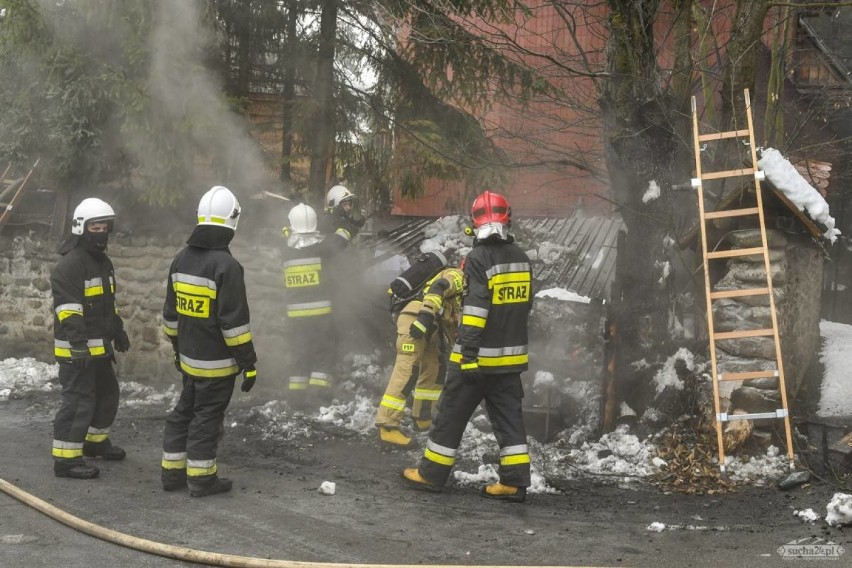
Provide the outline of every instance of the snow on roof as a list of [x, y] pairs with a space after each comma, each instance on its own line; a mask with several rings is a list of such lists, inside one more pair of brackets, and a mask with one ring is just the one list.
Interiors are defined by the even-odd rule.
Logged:
[[841, 232], [835, 228], [835, 220], [829, 213], [829, 206], [819, 191], [812, 187], [808, 182], [788, 160], [782, 156], [780, 152], [773, 148], [761, 149], [761, 157], [758, 162], [759, 168], [764, 171], [766, 178], [773, 186], [779, 190], [801, 211], [806, 212], [811, 219], [820, 223], [827, 229], [822, 237], [834, 243]]

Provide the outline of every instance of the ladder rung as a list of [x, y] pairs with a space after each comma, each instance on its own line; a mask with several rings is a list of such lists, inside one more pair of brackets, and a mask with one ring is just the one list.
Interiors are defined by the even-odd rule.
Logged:
[[739, 414], [717, 413], [717, 420], [720, 422], [727, 422], [745, 420], [768, 419], [779, 419], [787, 417], [788, 413], [787, 409], [778, 409], [774, 412], [745, 414]]
[[715, 211], [704, 214], [705, 219], [713, 219], [731, 217], [753, 215], [757, 215], [760, 210], [756, 207], [751, 208], [738, 209], [723, 211]]
[[703, 180], [707, 180], [741, 176], [752, 175], [754, 174], [755, 170], [754, 168], [743, 168], [745, 169], [727, 170], [702, 174], [700, 177]]
[[721, 381], [746, 380], [750, 380], [764, 378], [774, 378], [779, 376], [778, 370], [766, 370], [762, 371], [739, 372], [721, 373], [718, 374], [718, 380]]
[[750, 136], [750, 131], [746, 129], [741, 130], [722, 132], [699, 135], [698, 138], [699, 141], [716, 140], [731, 138], [735, 138], [744, 137]]
[[762, 288], [744, 289], [711, 292], [710, 297], [713, 300], [724, 298], [731, 298], [761, 295], [768, 295], [770, 290], [766, 287]]
[[753, 337], [757, 337], [774, 336], [774, 329], [755, 329], [753, 330], [742, 330], [727, 332], [715, 333], [715, 340], [731, 339], [735, 339]]
[[708, 259], [726, 258], [744, 256], [748, 256], [756, 254], [763, 254], [764, 249], [760, 247], [753, 247], [755, 248], [733, 249], [708, 252], [707, 255]]

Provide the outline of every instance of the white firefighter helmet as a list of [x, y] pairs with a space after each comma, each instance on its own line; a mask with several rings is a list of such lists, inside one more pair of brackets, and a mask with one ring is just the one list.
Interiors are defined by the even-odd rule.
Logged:
[[317, 214], [313, 208], [306, 204], [298, 204], [291, 209], [288, 215], [289, 222], [293, 232], [303, 234], [316, 232], [317, 228]]
[[339, 205], [342, 202], [346, 201], [355, 197], [354, 194], [342, 185], [335, 185], [327, 191], [326, 200], [326, 205], [328, 209], [333, 209]]
[[92, 222], [108, 222], [109, 226], [109, 231], [111, 231], [115, 215], [113, 208], [108, 204], [102, 200], [97, 198], [85, 198], [74, 210], [71, 226], [71, 233], [77, 235], [82, 235], [84, 231], [86, 224]]
[[223, 186], [215, 186], [202, 196], [197, 209], [197, 217], [198, 225], [205, 225], [222, 226], [227, 227], [235, 231], [237, 227], [241, 210], [238, 200], [229, 189]]

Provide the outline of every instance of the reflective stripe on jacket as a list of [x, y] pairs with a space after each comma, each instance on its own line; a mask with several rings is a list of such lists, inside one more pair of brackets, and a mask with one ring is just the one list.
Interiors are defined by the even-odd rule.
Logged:
[[181, 368], [187, 375], [200, 378], [217, 378], [235, 375], [256, 363], [243, 268], [227, 249], [210, 249], [194, 246], [187, 246], [177, 254], [170, 268], [163, 311], [163, 331], [175, 343]]
[[526, 254], [512, 242], [489, 239], [484, 242], [477, 242], [465, 259], [464, 274], [467, 280], [468, 292], [463, 301], [461, 323], [457, 340], [450, 357], [451, 362], [459, 364], [464, 354], [476, 355], [479, 368], [483, 374], [512, 373], [524, 371], [528, 366], [528, 315], [532, 305], [533, 297], [530, 261]]
[[53, 296], [54, 318], [54, 354], [59, 361], [72, 359], [72, 350], [88, 350], [89, 356], [97, 358], [111, 357], [113, 353], [111, 341], [123, 327], [123, 323], [116, 310], [115, 301], [116, 286], [112, 261], [105, 255], [91, 254], [78, 245], [63, 254], [52, 270], [50, 279]]

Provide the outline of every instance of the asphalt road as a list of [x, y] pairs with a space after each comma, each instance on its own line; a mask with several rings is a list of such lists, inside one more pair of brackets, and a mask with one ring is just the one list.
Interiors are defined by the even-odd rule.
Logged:
[[[158, 483], [163, 410], [121, 409], [111, 437], [129, 452], [124, 462], [101, 462], [101, 479], [86, 481], [59, 479], [53, 476], [50, 454], [52, 414], [42, 399], [0, 401], [1, 443], [0, 477], [69, 513], [114, 530], [163, 543], [228, 554], [313, 562], [408, 564], [630, 566], [662, 568], [734, 566], [739, 567], [813, 566], [815, 561], [781, 559], [775, 549], [794, 540], [816, 536], [841, 544], [849, 551], [833, 566], [852, 566], [852, 541], [849, 530], [805, 524], [793, 515], [793, 509], [811, 507], [821, 514], [836, 488], [818, 483], [783, 494], [773, 488], [754, 488], [723, 496], [663, 495], [653, 488], [619, 489], [588, 480], [571, 484], [562, 495], [531, 495], [523, 505], [483, 500], [474, 488], [452, 486], [440, 494], [419, 493], [403, 486], [397, 471], [415, 463], [420, 453], [414, 450], [398, 453], [383, 451], [373, 439], [329, 426], [324, 433], [296, 442], [258, 442], [249, 430], [229, 428], [219, 454], [220, 474], [236, 481], [233, 493], [194, 500], [186, 492], [164, 493]], [[192, 565], [131, 550], [81, 534], [0, 493], [0, 567], [156, 567]], [[316, 490], [324, 480], [336, 483], [336, 494], [327, 497]], [[657, 533], [646, 529], [654, 521], [682, 527]], [[232, 416], [246, 411], [234, 406]]]

